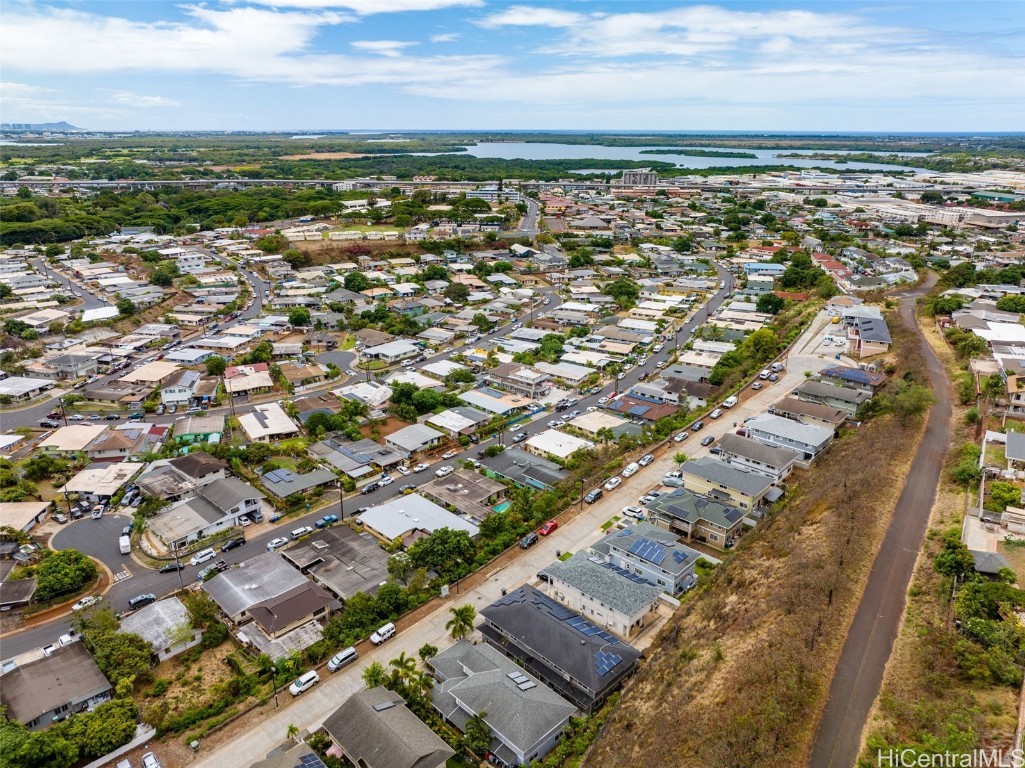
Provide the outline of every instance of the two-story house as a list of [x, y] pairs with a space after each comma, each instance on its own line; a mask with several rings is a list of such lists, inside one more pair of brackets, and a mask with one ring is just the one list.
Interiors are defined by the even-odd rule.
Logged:
[[742, 533], [745, 512], [737, 507], [728, 505], [683, 489], [677, 489], [657, 499], [649, 505], [655, 524], [689, 541], [696, 541], [719, 550], [729, 549]]
[[685, 489], [695, 494], [702, 495], [741, 509], [750, 511], [759, 506], [772, 487], [772, 481], [764, 475], [745, 470], [708, 457], [702, 457], [684, 463], [681, 468]]
[[617, 574], [625, 574], [634, 579], [638, 578], [668, 594], [676, 595], [694, 585], [694, 567], [701, 554], [695, 550], [681, 543], [675, 534], [649, 523], [640, 523], [625, 528], [602, 538], [591, 546], [590, 552], [599, 558]]
[[780, 416], [765, 414], [750, 420], [745, 424], [749, 437], [763, 444], [795, 450], [800, 456], [800, 462], [809, 462], [821, 453], [832, 441], [834, 437], [833, 429], [803, 423]]
[[766, 476], [774, 483], [782, 482], [789, 476], [799, 457], [798, 453], [792, 449], [777, 447], [731, 433], [727, 433], [720, 438], [716, 446], [720, 460], [740, 468]]

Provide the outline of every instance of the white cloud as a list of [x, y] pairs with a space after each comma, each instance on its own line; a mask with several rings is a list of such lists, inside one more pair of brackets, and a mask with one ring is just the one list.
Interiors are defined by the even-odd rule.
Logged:
[[53, 89], [43, 87], [36, 85], [16, 82], [2, 81], [0, 84], [0, 94], [3, 94], [4, 98], [17, 98], [26, 96], [32, 94], [36, 94], [53, 91]]
[[380, 55], [390, 57], [399, 57], [402, 50], [408, 47], [416, 45], [414, 42], [410, 42], [387, 40], [376, 40], [372, 41], [352, 41], [351, 46], [357, 50], [380, 54]]
[[479, 7], [483, 5], [483, 0], [251, 0], [257, 4], [279, 8], [323, 9], [338, 8], [349, 10], [362, 16], [367, 15], [413, 11], [429, 11], [457, 7]]
[[0, 50], [0, 68], [17, 72], [88, 74], [115, 72], [161, 72], [228, 75], [244, 81], [288, 83], [298, 85], [360, 85], [372, 83], [423, 83], [454, 78], [466, 70], [493, 72], [503, 60], [493, 55], [405, 57], [399, 56], [365, 57], [315, 51], [313, 43], [321, 28], [351, 22], [354, 17], [331, 11], [316, 12], [278, 11], [248, 7], [218, 10], [188, 5], [185, 20], [174, 22], [141, 22], [56, 8], [21, 10], [4, 13], [5, 43]]
[[480, 21], [478, 25], [488, 28], [495, 28], [505, 26], [525, 26], [570, 27], [582, 23], [588, 19], [585, 15], [577, 13], [548, 8], [539, 8], [527, 6], [513, 6], [506, 10], [486, 17]]
[[457, 33], [446, 33], [442, 34], [437, 34], [430, 37], [429, 41], [436, 44], [443, 43], [453, 42], [459, 39], [460, 35]]
[[137, 108], [173, 107], [182, 106], [181, 102], [161, 96], [150, 96], [137, 94], [129, 91], [112, 91], [107, 98], [111, 102]]

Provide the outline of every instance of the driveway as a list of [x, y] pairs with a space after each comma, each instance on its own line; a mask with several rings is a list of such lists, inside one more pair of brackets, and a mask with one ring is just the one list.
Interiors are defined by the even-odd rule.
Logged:
[[[927, 342], [919, 332], [919, 338], [936, 403], [929, 412], [925, 433], [911, 466], [891, 520], [869, 575], [865, 590], [848, 634], [830, 687], [828, 700], [816, 734], [810, 764], [816, 768], [850, 768], [857, 760], [869, 712], [879, 692], [885, 668], [898, 632], [916, 559], [922, 545], [950, 438], [949, 429], [952, 396], [946, 373]], [[934, 279], [901, 300], [900, 313], [903, 322], [917, 329], [914, 313], [915, 299], [931, 289]]]

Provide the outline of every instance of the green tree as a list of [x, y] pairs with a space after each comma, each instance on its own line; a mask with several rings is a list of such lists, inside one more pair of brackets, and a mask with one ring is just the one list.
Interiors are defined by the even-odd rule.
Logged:
[[943, 537], [943, 548], [934, 559], [934, 566], [937, 572], [947, 577], [962, 580], [966, 577], [974, 574], [974, 559], [967, 547], [961, 541], [959, 531], [948, 531]]
[[463, 745], [467, 751], [479, 757], [484, 755], [488, 750], [491, 739], [491, 732], [485, 720], [487, 713], [483, 711], [468, 719], [464, 728]]
[[311, 314], [308, 308], [302, 307], [298, 307], [291, 309], [288, 315], [288, 321], [290, 325], [304, 327], [311, 325]]
[[54, 730], [31, 732], [19, 723], [5, 719], [0, 722], [0, 764], [6, 768], [70, 768], [78, 761], [78, 746], [54, 732]]
[[446, 624], [446, 628], [449, 632], [451, 637], [456, 640], [460, 640], [464, 638], [473, 631], [476, 614], [474, 607], [468, 603], [460, 606], [450, 608], [451, 619]]
[[415, 671], [416, 667], [416, 659], [403, 652], [398, 657], [390, 660], [389, 665], [394, 668], [392, 674], [393, 680], [398, 680], [403, 682], [407, 682]]
[[74, 549], [68, 549], [59, 551], [47, 551], [37, 569], [37, 586], [34, 599], [44, 601], [57, 596], [74, 592], [94, 580], [97, 572], [95, 565], [89, 557]]
[[120, 315], [126, 317], [134, 315], [137, 311], [136, 305], [130, 300], [126, 298], [118, 299], [115, 305]]
[[466, 301], [470, 294], [470, 290], [468, 286], [462, 283], [451, 283], [443, 292], [444, 297], [456, 303], [460, 304]]
[[282, 260], [295, 269], [299, 269], [311, 265], [313, 261], [310, 255], [296, 248], [289, 248], [282, 253]]
[[355, 271], [347, 273], [343, 280], [343, 285], [347, 290], [355, 292], [360, 292], [368, 289], [372, 286], [370, 280], [361, 273]]
[[785, 301], [774, 293], [771, 292], [760, 295], [756, 303], [757, 312], [774, 315], [784, 308]]
[[384, 666], [379, 662], [375, 661], [363, 669], [362, 678], [368, 688], [373, 688], [386, 685], [389, 681], [389, 677]]
[[206, 360], [205, 364], [207, 373], [209, 376], [218, 377], [223, 375], [227, 365], [227, 361], [222, 357], [218, 355], [214, 355]]
[[418, 650], [418, 655], [422, 663], [426, 664], [438, 654], [439, 649], [436, 646], [426, 643]]
[[68, 462], [45, 453], [38, 453], [22, 464], [22, 475], [27, 481], [38, 482], [67, 471], [70, 466]]

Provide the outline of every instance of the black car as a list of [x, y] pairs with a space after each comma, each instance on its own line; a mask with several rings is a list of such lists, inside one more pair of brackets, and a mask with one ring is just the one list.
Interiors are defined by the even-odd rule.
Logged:
[[243, 537], [235, 537], [226, 541], [220, 548], [222, 552], [226, 552], [236, 548], [242, 546], [246, 543], [246, 539]]
[[361, 488], [361, 493], [365, 495], [373, 492], [377, 490], [380, 486], [377, 482], [373, 482]]
[[584, 497], [584, 501], [591, 505], [603, 497], [603, 491], [600, 489], [595, 489], [590, 492]]
[[473, 444], [477, 444], [480, 442], [480, 438], [475, 434], [471, 434], [468, 438], [471, 443]]
[[709, 435], [702, 439], [700, 444], [703, 446], [709, 446], [715, 441], [715, 437], [713, 435]]
[[132, 610], [138, 609], [154, 602], [156, 602], [156, 596], [151, 593], [143, 593], [129, 600], [129, 608]]
[[696, 421], [691, 427], [691, 431], [694, 432], [700, 431], [704, 425], [702, 421]]
[[538, 539], [538, 535], [534, 532], [530, 532], [523, 537], [520, 542], [520, 547], [523, 549], [527, 549], [537, 543]]
[[120, 416], [117, 414], [109, 414], [104, 417], [105, 420], [111, 420], [111, 421], [120, 419]]
[[177, 562], [173, 562], [162, 566], [159, 570], [160, 573], [173, 573], [183, 569], [186, 567], [182, 564]]

